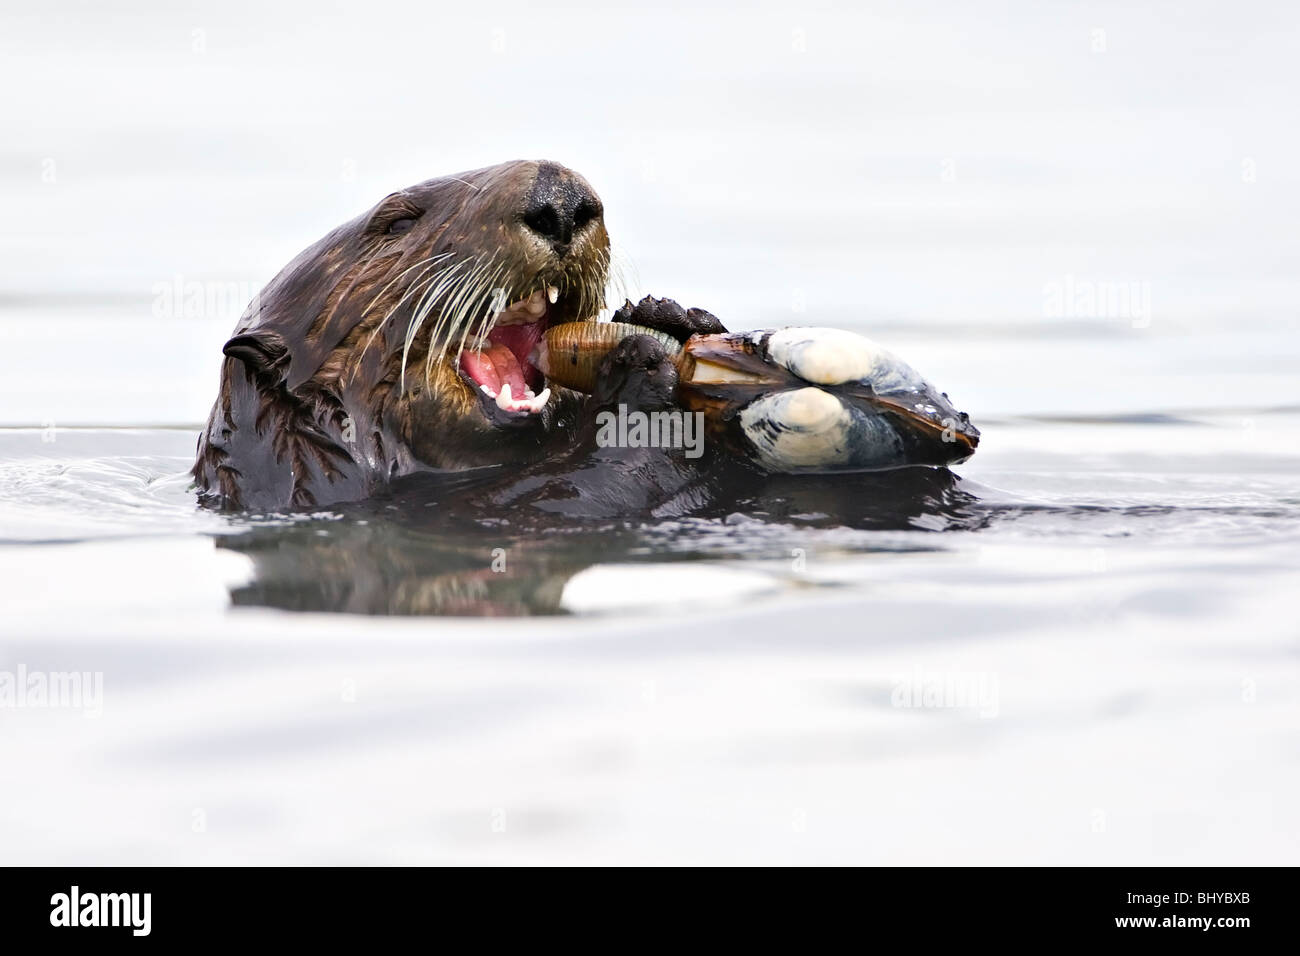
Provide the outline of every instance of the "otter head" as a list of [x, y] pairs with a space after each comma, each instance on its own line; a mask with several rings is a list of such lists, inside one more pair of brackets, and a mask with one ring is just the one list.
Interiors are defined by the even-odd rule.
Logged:
[[518, 460], [543, 449], [547, 437], [575, 400], [546, 390], [542, 374], [527, 361], [532, 348], [549, 325], [593, 317], [604, 304], [610, 254], [601, 201], [584, 177], [552, 161], [518, 161], [431, 180], [396, 192], [299, 255], [264, 291], [224, 350], [255, 370], [275, 366], [285, 388], [297, 394], [325, 392], [338, 399], [374, 467], [390, 474], [407, 470], [406, 453], [426, 465], [453, 469]]
[[398, 361], [398, 383], [405, 405], [405, 427], [414, 455], [427, 463], [446, 468], [519, 459], [552, 427], [561, 410], [560, 396], [553, 396], [527, 358], [543, 332], [552, 324], [592, 317], [603, 306], [610, 248], [600, 198], [582, 176], [553, 162], [517, 162], [429, 182], [389, 196], [374, 209], [365, 228], [386, 256], [399, 255], [384, 272], [392, 277], [367, 309], [384, 310], [377, 329]]

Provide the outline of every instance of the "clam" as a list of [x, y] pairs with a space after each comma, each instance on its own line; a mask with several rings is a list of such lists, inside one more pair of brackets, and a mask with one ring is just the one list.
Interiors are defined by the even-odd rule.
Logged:
[[659, 341], [669, 356], [676, 359], [682, 354], [682, 347], [674, 337], [664, 332], [629, 323], [611, 322], [569, 322], [549, 328], [530, 357], [530, 362], [544, 373], [549, 380], [565, 387], [588, 393], [593, 392], [600, 363], [623, 339], [633, 335], [647, 335]]
[[967, 460], [978, 445], [979, 433], [966, 414], [902, 360], [869, 339], [841, 329], [795, 327], [777, 330], [694, 335], [682, 344], [666, 333], [630, 323], [574, 322], [550, 328], [531, 359], [552, 383], [590, 393], [602, 359], [628, 335], [647, 335], [659, 341], [679, 372], [677, 398], [685, 409], [704, 412], [713, 424], [738, 427], [755, 459], [767, 469], [780, 472], [886, 468], [912, 464], [945, 465]]

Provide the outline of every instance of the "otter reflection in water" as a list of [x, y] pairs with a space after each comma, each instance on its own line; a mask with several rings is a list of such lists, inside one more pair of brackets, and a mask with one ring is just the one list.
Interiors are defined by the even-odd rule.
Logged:
[[[793, 548], [819, 554], [830, 548], [869, 551], [899, 546], [873, 535], [841, 535], [828, 529], [879, 531], [975, 529], [989, 521], [989, 515], [948, 469], [915, 467], [852, 475], [765, 475], [751, 468], [724, 468], [710, 480], [727, 489], [727, 504], [708, 488], [697, 488], [636, 519], [573, 518], [567, 511], [584, 511], [578, 485], [571, 499], [559, 495], [562, 479], [553, 478], [551, 501], [570, 504], [545, 510], [533, 507], [519, 491], [517, 478], [423, 474], [396, 481], [381, 497], [331, 510], [331, 514], [255, 525], [217, 539], [218, 546], [251, 558], [251, 578], [230, 592], [233, 604], [299, 610], [383, 614], [503, 616], [565, 613], [564, 589], [572, 577], [592, 565], [694, 560], [711, 556], [778, 560], [787, 569]], [[592, 481], [636, 481], [640, 465], [629, 450], [592, 465]], [[912, 540], [908, 549], [924, 547], [924, 541]]]

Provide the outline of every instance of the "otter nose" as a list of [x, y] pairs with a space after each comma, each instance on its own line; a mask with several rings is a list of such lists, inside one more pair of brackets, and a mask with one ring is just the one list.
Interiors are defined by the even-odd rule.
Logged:
[[574, 173], [556, 164], [542, 163], [526, 201], [522, 219], [528, 229], [550, 242], [557, 252], [564, 253], [574, 236], [603, 214], [601, 202], [589, 185]]

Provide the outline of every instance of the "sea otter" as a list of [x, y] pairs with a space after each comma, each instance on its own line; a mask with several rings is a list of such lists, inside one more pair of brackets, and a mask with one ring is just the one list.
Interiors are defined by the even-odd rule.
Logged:
[[[218, 397], [199, 443], [193, 474], [201, 503], [225, 509], [261, 511], [308, 508], [365, 499], [407, 475], [503, 466], [485, 473], [484, 502], [580, 497], [606, 511], [642, 511], [683, 495], [719, 493], [710, 476], [725, 465], [772, 473], [788, 470], [946, 463], [966, 458], [979, 436], [967, 418], [903, 364], [864, 340], [827, 330], [818, 339], [792, 330], [760, 336], [730, 336], [713, 314], [650, 297], [613, 315], [638, 333], [601, 356], [589, 398], [544, 373], [545, 334], [557, 326], [594, 319], [605, 302], [611, 255], [600, 197], [582, 176], [552, 161], [517, 161], [437, 179], [394, 193], [301, 253], [257, 296], [225, 346]], [[679, 408], [707, 414], [712, 442], [708, 456], [692, 461], [659, 448], [608, 449], [595, 439], [594, 416], [615, 408], [634, 411]], [[698, 353], [711, 374], [682, 380], [674, 342]]]

